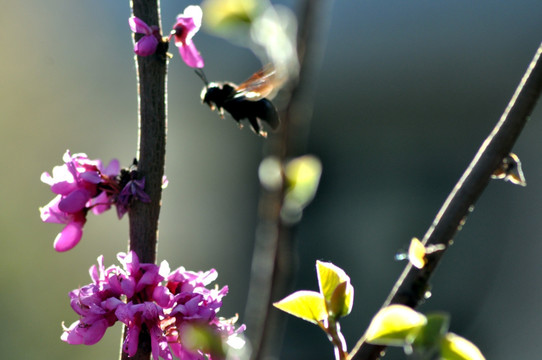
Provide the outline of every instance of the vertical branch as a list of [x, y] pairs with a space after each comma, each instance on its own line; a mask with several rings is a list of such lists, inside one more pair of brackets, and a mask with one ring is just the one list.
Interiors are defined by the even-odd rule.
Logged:
[[[136, 56], [136, 62], [138, 89], [138, 103], [139, 107], [138, 118], [138, 131], [139, 137], [137, 154], [139, 175], [145, 178], [145, 191], [151, 199], [151, 203], [135, 202], [129, 211], [129, 217], [130, 239], [129, 248], [137, 254], [141, 262], [148, 263], [155, 263], [156, 259], [159, 214], [161, 202], [161, 189], [165, 163], [166, 119], [166, 84], [167, 58], [162, 53], [157, 53], [147, 57]], [[160, 26], [160, 17], [159, 0], [131, 0], [132, 14], [141, 19], [147, 24]], [[147, 327], [143, 326], [139, 338], [139, 345], [137, 353], [130, 360], [150, 360], [151, 350], [150, 338]], [[121, 357], [124, 360], [129, 358], [123, 351]], [[123, 339], [126, 334], [125, 327]]]
[[[444, 203], [422, 241], [426, 245], [442, 244], [448, 246], [460, 227], [471, 208], [484, 190], [489, 182], [491, 175], [500, 164], [503, 158], [508, 155], [532, 112], [542, 91], [542, 43], [536, 53], [507, 107], [497, 124], [483, 144], [466, 170]], [[428, 263], [421, 269], [417, 269], [409, 263], [399, 278], [383, 306], [394, 304], [403, 304], [414, 308], [422, 301], [432, 274], [445, 251], [439, 251], [428, 257]], [[363, 360], [379, 358], [386, 347], [368, 344], [363, 337], [358, 342], [350, 355], [350, 359]]]
[[[136, 252], [141, 262], [154, 263], [156, 259], [156, 251], [159, 210], [160, 212], [162, 178], [164, 173], [165, 157], [166, 125], [166, 75], [167, 67], [166, 58], [163, 54], [158, 53], [146, 57], [136, 56], [136, 65], [138, 81], [138, 95], [139, 115], [138, 124], [139, 140], [137, 153], [139, 174], [145, 177], [145, 190], [151, 199], [150, 203], [136, 202], [130, 210], [130, 249]], [[160, 25], [159, 1], [133, 0], [132, 5], [133, 15], [138, 17], [150, 25]]]
[[[252, 262], [251, 279], [245, 317], [251, 342], [254, 348], [253, 359], [262, 359], [273, 355], [278, 356], [282, 339], [282, 329], [284, 321], [284, 315], [272, 307], [272, 303], [285, 295], [292, 285], [296, 257], [294, 249], [294, 240], [295, 224], [286, 224], [281, 219], [280, 214], [286, 189], [285, 181], [280, 189], [273, 191], [262, 188], [259, 204], [259, 222], [257, 228], [255, 248]], [[287, 160], [305, 153], [307, 139], [312, 111], [309, 103], [311, 96], [309, 83], [314, 72], [314, 66], [318, 64], [320, 56], [319, 49], [323, 43], [322, 39], [326, 29], [326, 23], [323, 19], [324, 11], [331, 2], [326, 0], [302, 0], [299, 19], [298, 50], [300, 69], [298, 81], [290, 90], [285, 109], [281, 114], [281, 126], [277, 135], [269, 139], [266, 155], [278, 158], [282, 164]]]

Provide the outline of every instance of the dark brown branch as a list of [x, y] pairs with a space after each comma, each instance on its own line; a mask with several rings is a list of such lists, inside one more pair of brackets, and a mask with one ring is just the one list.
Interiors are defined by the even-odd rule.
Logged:
[[[283, 180], [283, 186], [277, 191], [268, 191], [262, 188], [259, 204], [259, 221], [252, 265], [251, 280], [245, 319], [251, 343], [254, 349], [252, 359], [261, 359], [269, 357], [278, 357], [282, 340], [282, 331], [285, 315], [273, 308], [272, 303], [285, 296], [292, 286], [296, 258], [294, 243], [295, 224], [286, 224], [281, 220], [280, 215], [286, 188]], [[319, 58], [319, 48], [323, 43], [322, 39], [326, 27], [325, 10], [331, 3], [327, 0], [302, 0], [299, 19], [298, 50], [300, 69], [298, 81], [290, 90], [285, 109], [281, 114], [281, 127], [278, 133], [269, 139], [266, 156], [275, 156], [282, 164], [289, 159], [304, 154], [311, 115], [309, 85]]]
[[[139, 116], [138, 121], [139, 139], [137, 155], [139, 175], [145, 178], [145, 191], [151, 199], [150, 203], [135, 202], [131, 207], [129, 213], [130, 241], [129, 248], [137, 254], [141, 262], [148, 263], [155, 263], [156, 259], [159, 214], [161, 202], [161, 190], [165, 161], [166, 121], [166, 82], [167, 60], [163, 53], [157, 53], [147, 57], [136, 56], [136, 64], [138, 84], [138, 92]], [[160, 26], [160, 19], [159, 0], [132, 0], [132, 14], [151, 26], [156, 25]], [[144, 326], [140, 335], [138, 353], [129, 359], [126, 353], [122, 353], [122, 359], [139, 360], [146, 360], [150, 359], [151, 348], [149, 335]]]
[[[145, 177], [145, 190], [152, 200], [148, 203], [136, 202], [130, 210], [130, 249], [135, 251], [139, 257], [141, 262], [151, 263], [155, 262], [157, 237], [158, 219], [160, 209], [162, 177], [164, 173], [166, 130], [166, 97], [165, 80], [167, 68], [166, 57], [159, 53], [146, 57], [136, 56], [136, 66], [138, 78], [139, 127], [138, 160], [138, 171], [140, 175]], [[133, 0], [133, 14], [150, 25], [159, 25], [159, 1]]]
[[[534, 108], [542, 90], [542, 44], [541, 44], [507, 107], [496, 126], [482, 145], [474, 158], [444, 203], [423, 239], [425, 245], [438, 244], [449, 245], [455, 235], [474, 204], [488, 184], [492, 174], [500, 164], [503, 158], [511, 152], [513, 146]], [[414, 267], [409, 263], [399, 278], [383, 306], [394, 304], [402, 304], [415, 308], [423, 299], [431, 276], [445, 251], [440, 251], [431, 254], [425, 267], [421, 270]], [[362, 336], [350, 354], [350, 359], [360, 360], [375, 359], [379, 358], [386, 347], [367, 344]]]

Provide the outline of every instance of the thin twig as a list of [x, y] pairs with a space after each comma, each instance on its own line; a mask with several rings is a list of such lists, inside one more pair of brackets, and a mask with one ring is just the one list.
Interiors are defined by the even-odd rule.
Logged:
[[[484, 142], [468, 167], [444, 203], [423, 239], [425, 245], [443, 244], [447, 247], [451, 242], [454, 236], [460, 228], [462, 223], [489, 182], [492, 174], [500, 164], [503, 158], [511, 152], [513, 146], [534, 108], [542, 90], [542, 44], [541, 44], [507, 107], [496, 126]], [[415, 308], [423, 299], [431, 276], [445, 251], [437, 251], [429, 256], [428, 262], [422, 269], [418, 269], [408, 263], [405, 269], [394, 286], [383, 307], [392, 304], [402, 304]], [[350, 360], [361, 360], [376, 359], [382, 356], [385, 347], [367, 344], [362, 336], [350, 354]]]
[[[139, 138], [137, 155], [138, 163], [138, 173], [145, 178], [145, 191], [151, 199], [151, 203], [136, 202], [130, 207], [129, 214], [130, 239], [129, 248], [135, 252], [142, 263], [155, 263], [156, 258], [158, 231], [158, 223], [161, 200], [162, 179], [164, 173], [166, 130], [166, 81], [167, 59], [163, 54], [157, 53], [150, 56], [144, 57], [136, 56], [136, 67], [137, 71], [139, 115], [138, 122]], [[156, 0], [132, 0], [132, 14], [143, 20], [147, 24], [160, 26], [160, 3]], [[126, 353], [122, 352], [122, 360], [150, 360], [151, 349], [149, 331], [143, 326], [139, 339], [139, 347], [135, 356], [128, 358]]]
[[[282, 329], [284, 325], [284, 315], [272, 307], [272, 302], [284, 297], [292, 285], [296, 257], [294, 249], [294, 239], [295, 225], [285, 223], [281, 221], [280, 214], [286, 189], [284, 180], [282, 188], [276, 191], [269, 191], [262, 188], [259, 203], [259, 221], [252, 264], [251, 279], [245, 317], [249, 336], [254, 350], [252, 359], [261, 359], [278, 355], [282, 338]], [[319, 62], [320, 55], [319, 48], [324, 42], [322, 41], [327, 23], [325, 19], [325, 10], [332, 3], [327, 0], [303, 0], [300, 7], [298, 43], [298, 56], [300, 64], [300, 72], [297, 82], [290, 91], [285, 109], [281, 115], [281, 127], [278, 133], [269, 139], [266, 155], [276, 157], [283, 163], [287, 160], [305, 153], [307, 138], [311, 115], [310, 99], [311, 97], [309, 84], [314, 73], [314, 68]]]

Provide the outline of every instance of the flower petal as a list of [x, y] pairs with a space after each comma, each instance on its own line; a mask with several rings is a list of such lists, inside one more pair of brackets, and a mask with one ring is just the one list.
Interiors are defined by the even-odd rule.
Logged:
[[108, 326], [107, 321], [103, 319], [90, 324], [84, 324], [79, 321], [74, 322], [70, 327], [71, 328], [65, 330], [60, 339], [70, 344], [79, 344], [92, 345], [98, 342], [102, 338], [106, 331]]
[[141, 56], [147, 56], [151, 55], [155, 52], [159, 42], [158, 41], [154, 35], [147, 35], [143, 37], [135, 44], [134, 48], [134, 52], [138, 55]]
[[108, 194], [104, 191], [97, 196], [91, 199], [86, 203], [86, 207], [91, 208], [93, 213], [96, 215], [98, 215], [110, 209], [111, 205]]
[[129, 24], [132, 31], [136, 33], [139, 33], [147, 35], [151, 35], [152, 33], [152, 29], [142, 20], [134, 16], [133, 16], [129, 18]]
[[192, 38], [198, 30], [198, 29], [194, 23], [193, 19], [184, 17], [183, 16], [179, 16], [175, 25], [174, 26], [174, 30], [175, 42], [176, 46], [181, 46], [192, 39]]
[[87, 171], [85, 172], [80, 174], [80, 178], [83, 180], [92, 184], [98, 184], [103, 181], [102, 180], [101, 176], [99, 171]]
[[55, 183], [54, 178], [47, 172], [43, 172], [40, 177], [40, 180], [44, 183], [51, 186], [52, 185]]
[[67, 224], [65, 228], [58, 234], [54, 242], [54, 249], [59, 252], [67, 251], [71, 249], [76, 246], [81, 239], [83, 231], [82, 230], [84, 223], [78, 222], [72, 222]]
[[127, 331], [125, 341], [123, 345], [123, 350], [131, 357], [135, 355], [137, 351], [138, 345], [139, 335], [141, 328], [138, 326], [132, 326], [127, 328]]
[[187, 7], [186, 7], [183, 13], [180, 17], [183, 17], [192, 18], [195, 29], [194, 33], [198, 31], [201, 26], [202, 20], [202, 15], [203, 15], [201, 7], [196, 5], [191, 5]]
[[45, 206], [39, 208], [41, 218], [43, 222], [55, 223], [66, 224], [71, 217], [58, 209], [58, 205], [62, 197], [58, 195], [53, 199]]
[[204, 68], [204, 61], [194, 44], [191, 41], [183, 46], [179, 46], [179, 52], [185, 63], [189, 66], [193, 68]]
[[89, 192], [85, 189], [79, 189], [72, 192], [61, 200], [58, 205], [59, 210], [69, 213], [75, 213], [81, 211], [85, 206], [85, 205], [90, 198]]
[[104, 174], [111, 177], [119, 175], [120, 171], [120, 163], [118, 159], [112, 159], [106, 168], [102, 170], [102, 174]]
[[78, 188], [78, 184], [72, 181], [59, 181], [51, 185], [51, 191], [56, 194], [65, 195], [66, 195]]
[[152, 326], [149, 331], [151, 336], [151, 351], [154, 359], [162, 358], [167, 360], [171, 360], [173, 359], [167, 340], [159, 326]]
[[66, 342], [69, 344], [75, 344], [73, 345], [81, 344], [83, 343], [83, 339], [82, 335], [78, 332], [76, 330], [79, 326], [80, 325], [80, 321], [79, 320], [71, 324], [69, 328], [65, 328], [65, 330], [61, 336], [61, 340]]
[[152, 298], [158, 305], [164, 307], [168, 307], [170, 306], [173, 299], [173, 296], [167, 287], [163, 286], [157, 286], [153, 291]]
[[84, 345], [92, 345], [100, 341], [108, 327], [107, 320], [103, 319], [93, 323], [87, 330], [84, 336]]

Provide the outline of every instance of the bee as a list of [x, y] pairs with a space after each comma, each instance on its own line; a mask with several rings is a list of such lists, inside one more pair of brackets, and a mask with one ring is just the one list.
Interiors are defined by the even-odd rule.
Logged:
[[202, 103], [207, 104], [213, 111], [217, 110], [221, 118], [224, 119], [224, 111], [227, 111], [238, 123], [242, 128], [241, 120], [247, 119], [253, 132], [260, 136], [267, 137], [267, 132], [263, 130], [262, 122], [267, 123], [271, 129], [276, 130], [279, 126], [280, 122], [277, 110], [272, 102], [267, 97], [275, 91], [281, 83], [277, 78], [275, 69], [271, 66], [266, 66], [254, 74], [244, 82], [239, 85], [229, 82], [208, 82], [202, 70], [197, 68], [196, 72], [204, 82], [205, 86], [201, 93], [201, 97]]

